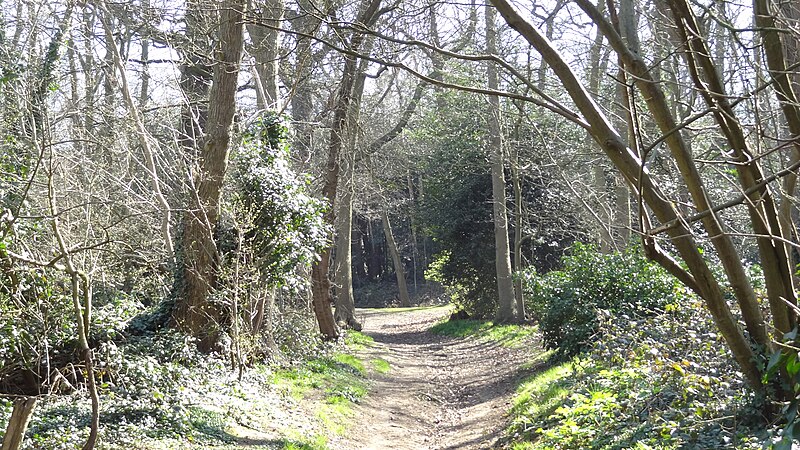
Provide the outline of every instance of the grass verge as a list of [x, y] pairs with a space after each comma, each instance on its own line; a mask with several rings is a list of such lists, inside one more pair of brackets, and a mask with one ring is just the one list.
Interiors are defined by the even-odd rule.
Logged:
[[454, 337], [476, 337], [490, 340], [501, 344], [508, 347], [515, 347], [521, 345], [537, 332], [537, 326], [511, 324], [495, 325], [492, 321], [474, 320], [449, 320], [437, 324], [431, 327], [430, 331], [436, 334]]
[[[324, 429], [332, 435], [341, 436], [345, 434], [354, 415], [352, 406], [360, 401], [367, 393], [367, 385], [366, 376], [369, 368], [383, 374], [390, 369], [389, 363], [379, 358], [373, 359], [367, 362], [349, 352], [361, 350], [374, 345], [373, 339], [362, 333], [351, 331], [344, 337], [348, 351], [337, 352], [310, 360], [297, 367], [277, 371], [273, 374], [272, 383], [287, 395], [299, 402], [316, 401], [315, 416]], [[295, 440], [292, 448], [321, 450], [327, 448], [325, 443], [316, 437], [314, 442], [306, 440]]]

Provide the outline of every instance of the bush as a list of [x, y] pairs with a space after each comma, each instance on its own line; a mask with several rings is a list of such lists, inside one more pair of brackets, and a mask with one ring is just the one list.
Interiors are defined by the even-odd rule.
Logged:
[[556, 356], [561, 358], [573, 356], [589, 348], [598, 329], [598, 311], [607, 311], [619, 317], [650, 315], [662, 309], [665, 304], [673, 302], [682, 289], [677, 280], [657, 265], [646, 260], [637, 247], [621, 253], [601, 254], [593, 247], [576, 243], [567, 255], [562, 258], [563, 269], [540, 276], [532, 271], [523, 274], [527, 293], [528, 307], [539, 321], [544, 342], [547, 348], [556, 350]]
[[760, 449], [765, 437], [766, 424], [761, 415], [763, 405], [747, 385], [732, 359], [723, 338], [717, 332], [713, 320], [699, 299], [686, 295], [664, 306], [665, 312], [637, 319], [602, 314], [599, 327], [603, 331], [588, 353], [532, 377], [521, 384], [513, 411], [509, 437], [518, 445], [513, 448], [542, 449], [649, 449]]
[[[438, 282], [443, 286], [450, 301], [458, 311], [464, 311], [469, 317], [485, 319], [492, 317], [495, 313], [497, 293], [497, 286], [494, 265], [493, 255], [470, 256], [463, 252], [459, 252], [454, 255], [449, 251], [444, 251], [434, 256], [434, 258], [425, 274], [427, 280]], [[472, 255], [478, 254], [481, 250], [476, 248]]]

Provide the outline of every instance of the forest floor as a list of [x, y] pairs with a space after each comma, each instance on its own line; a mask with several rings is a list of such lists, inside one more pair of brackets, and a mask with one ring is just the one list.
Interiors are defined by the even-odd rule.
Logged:
[[[240, 379], [224, 365], [206, 367], [210, 375], [196, 379], [178, 377], [176, 383], [164, 385], [164, 378], [142, 385], [155, 390], [144, 399], [177, 389], [187, 405], [180, 423], [147, 421], [108, 419], [102, 432], [103, 449], [192, 450], [214, 448], [222, 450], [280, 449], [285, 450], [407, 450], [484, 449], [501, 447], [513, 398], [521, 381], [543, 368], [543, 355], [537, 334], [528, 326], [522, 334], [503, 333], [504, 327], [493, 327], [487, 322], [460, 321], [444, 323], [453, 308], [445, 307], [357, 309], [357, 318], [364, 324], [363, 335], [356, 333], [345, 339], [348, 343], [294, 368], [256, 367]], [[38, 408], [30, 429], [26, 449], [77, 448], [86, 437], [87, 427], [78, 420], [88, 415], [88, 402], [79, 396], [56, 398]], [[141, 412], [128, 398], [106, 396], [106, 418], [123, 411]], [[143, 373], [174, 374], [182, 366], [153, 363], [148, 359], [140, 365], [156, 364]], [[0, 404], [0, 425], [10, 412], [9, 405]], [[431, 332], [433, 325], [448, 336]]]
[[350, 430], [337, 447], [352, 449], [476, 449], [497, 448], [507, 423], [507, 416], [515, 390], [521, 380], [540, 369], [540, 345], [529, 341], [510, 346], [490, 339], [471, 337], [460, 338], [434, 334], [429, 329], [448, 316], [452, 309], [445, 307], [431, 308], [413, 308], [405, 310], [380, 309], [358, 310], [357, 316], [364, 326], [363, 332], [374, 339], [374, 344], [361, 351], [363, 358], [380, 358], [389, 362], [391, 368], [387, 373], [371, 373], [369, 394], [356, 407]]

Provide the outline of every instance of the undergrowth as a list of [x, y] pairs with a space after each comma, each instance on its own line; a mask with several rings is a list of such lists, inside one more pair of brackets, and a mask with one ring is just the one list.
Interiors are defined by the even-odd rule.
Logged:
[[[349, 332], [345, 340], [332, 344], [317, 343], [313, 349], [306, 349], [309, 359], [284, 360], [285, 367], [258, 365], [243, 370], [241, 380], [237, 370], [231, 370], [228, 359], [198, 353], [193, 341], [175, 332], [161, 331], [157, 333], [131, 337], [124, 343], [105, 342], [97, 351], [101, 405], [100, 449], [163, 449], [220, 447], [238, 449], [241, 442], [263, 442], [269, 448], [324, 450], [330, 437], [345, 434], [352, 413], [352, 405], [367, 394], [366, 375], [368, 371], [382, 372], [389, 369], [387, 362], [380, 360], [363, 361], [351, 353], [372, 343], [371, 337]], [[88, 433], [90, 405], [83, 389], [71, 394], [44, 398], [36, 409], [28, 430], [23, 448], [40, 450], [80, 448]], [[0, 423], [10, 416], [11, 402], [0, 401]]]
[[662, 314], [641, 318], [600, 314], [601, 335], [589, 352], [535, 375], [520, 384], [511, 412], [512, 422], [508, 430], [509, 442], [517, 449], [761, 449], [766, 423], [760, 414], [761, 404], [747, 388], [742, 375], [734, 365], [722, 339], [716, 332], [712, 320], [698, 300], [687, 298], [679, 303], [669, 304]]

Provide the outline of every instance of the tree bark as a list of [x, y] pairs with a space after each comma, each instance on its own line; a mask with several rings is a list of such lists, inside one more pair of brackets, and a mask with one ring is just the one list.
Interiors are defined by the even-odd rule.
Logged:
[[220, 2], [217, 61], [214, 66], [213, 81], [209, 96], [208, 116], [205, 128], [205, 135], [199, 157], [199, 164], [193, 177], [194, 187], [194, 203], [185, 215], [182, 241], [184, 290], [176, 305], [175, 318], [179, 326], [199, 339], [198, 345], [201, 350], [209, 352], [214, 350], [225, 322], [225, 312], [223, 306], [210, 301], [209, 296], [217, 281], [218, 254], [213, 234], [220, 212], [220, 199], [222, 186], [227, 168], [230, 142], [230, 128], [236, 108], [235, 98], [243, 41], [242, 17], [244, 8], [244, 0], [224, 0]]
[[311, 124], [314, 100], [313, 95], [312, 74], [313, 68], [316, 63], [312, 47], [312, 36], [316, 34], [320, 24], [320, 18], [315, 14], [306, 13], [315, 10], [310, 0], [298, 0], [298, 8], [304, 13], [291, 21], [293, 29], [308, 36], [296, 35], [294, 58], [294, 68], [295, 74], [290, 91], [291, 95], [291, 111], [296, 133], [292, 145], [293, 150], [297, 154], [303, 168], [310, 159], [312, 148], [312, 141], [313, 129]]
[[[322, 194], [330, 206], [324, 216], [325, 222], [330, 225], [335, 225], [335, 218], [336, 198], [341, 168], [340, 163], [340, 156], [345, 142], [351, 104], [358, 68], [358, 59], [351, 54], [345, 54], [345, 61], [331, 128], [327, 161], [325, 171]], [[327, 249], [323, 252], [322, 259], [312, 266], [312, 300], [320, 331], [326, 339], [335, 339], [340, 334], [336, 328], [331, 307], [330, 282], [328, 273], [331, 250]], [[374, 21], [381, 0], [369, 0], [359, 17], [358, 23], [368, 26]], [[352, 36], [349, 47], [354, 51], [358, 51], [361, 47], [364, 40], [364, 34], [357, 33]]]
[[[511, 263], [505, 190], [506, 186], [504, 171], [504, 153], [501, 129], [499, 96], [489, 96], [489, 107], [487, 117], [487, 121], [489, 125], [489, 148], [491, 162], [493, 202], [493, 215], [495, 242], [495, 255], [498, 296], [498, 306], [496, 321], [500, 323], [511, 322], [515, 320], [515, 298]], [[495, 20], [495, 9], [488, 4], [485, 8], [486, 32], [486, 47], [489, 54], [497, 54]], [[487, 62], [487, 69], [488, 89], [497, 90], [499, 85], [497, 71], [493, 62]]]
[[[775, 92], [782, 109], [789, 133], [787, 140], [796, 139], [800, 134], [800, 107], [798, 103], [797, 90], [800, 83], [800, 75], [796, 70], [790, 75], [787, 67], [800, 60], [799, 38], [796, 34], [786, 33], [782, 42], [779, 31], [778, 14], [782, 12], [784, 20], [796, 23], [800, 17], [800, 7], [794, 2], [785, 2], [774, 11], [775, 5], [764, 0], [754, 0], [755, 22], [760, 31], [760, 36], [763, 42], [763, 50], [770, 76], [775, 83]], [[792, 217], [793, 199], [797, 186], [797, 173], [791, 173], [783, 181], [783, 197], [779, 205], [779, 217], [784, 238], [789, 242], [797, 242], [796, 227]], [[790, 165], [800, 160], [800, 143], [794, 142]], [[793, 253], [787, 244], [784, 244], [792, 268], [796, 263], [792, 257]], [[798, 319], [788, 316], [783, 322], [793, 324]], [[794, 275], [793, 284], [797, 282], [796, 272], [792, 271]], [[791, 315], [791, 310], [786, 309], [787, 316]]]
[[[338, 293], [335, 304], [336, 308], [334, 317], [337, 323], [342, 323], [358, 331], [362, 330], [362, 325], [356, 320], [353, 292], [352, 248], [353, 203], [355, 192], [354, 180], [357, 157], [356, 152], [356, 146], [359, 141], [358, 130], [359, 115], [365, 84], [368, 61], [361, 60], [352, 91], [346, 126], [344, 132], [345, 136], [343, 152], [341, 156], [342, 173], [339, 192], [340, 200], [336, 220], [336, 264], [335, 271]], [[369, 54], [375, 39], [368, 37], [362, 47], [362, 52]]]
[[[253, 43], [250, 52], [255, 60], [256, 83], [261, 86], [256, 89], [257, 99], [257, 107], [262, 110], [276, 108], [279, 102], [278, 76], [279, 52], [279, 34], [277, 30], [280, 26], [283, 19], [285, 4], [284, 0], [267, 0], [262, 7], [253, 10], [257, 23], [247, 23], [247, 31]], [[251, 0], [249, 6], [253, 9], [253, 1]]]
[[523, 201], [519, 170], [519, 155], [515, 151], [512, 169], [512, 180], [514, 195], [514, 217], [515, 221], [514, 236], [514, 264], [513, 268], [516, 273], [514, 281], [514, 290], [516, 306], [516, 313], [518, 321], [523, 322], [526, 320], [526, 312], [524, 300], [523, 283], [522, 275], [523, 267], [522, 247], [523, 235], [522, 231], [523, 223]]
[[[698, 210], [714, 210], [688, 144], [680, 132], [674, 132], [677, 127], [677, 123], [667, 104], [665, 95], [658, 81], [653, 79], [647, 65], [640, 56], [630, 50], [622, 38], [588, 0], [576, 0], [579, 6], [584, 10], [604, 34], [622, 61], [627, 72], [631, 74], [661, 132], [665, 134], [665, 141], [670, 150], [693, 201]], [[751, 284], [731, 237], [724, 230], [722, 220], [718, 214], [711, 214], [703, 218], [703, 224], [717, 253], [742, 311], [744, 320], [751, 337], [756, 343], [769, 348], [770, 343], [762, 313]]]
[[336, 258], [335, 273], [337, 297], [335, 303], [336, 307], [334, 317], [337, 323], [356, 330], [360, 331], [362, 327], [355, 317], [355, 307], [353, 293], [352, 244], [353, 199], [354, 195], [352, 183], [353, 168], [351, 159], [345, 162], [343, 182], [340, 191], [340, 198], [336, 220]]
[[[158, 174], [153, 143], [157, 142], [145, 127], [139, 106], [135, 102], [128, 81], [125, 67], [118, 49], [114, 41], [111, 26], [106, 16], [108, 12], [104, 7], [104, 14], [101, 19], [109, 48], [113, 65], [118, 71], [123, 98], [133, 121], [139, 143], [143, 150], [145, 165], [150, 177], [152, 188], [161, 209], [161, 231], [166, 251], [171, 263], [175, 264], [175, 252], [171, 232], [171, 208], [161, 189], [161, 182]], [[146, 75], [142, 82], [142, 90], [145, 99], [140, 99], [140, 105], [146, 101]]]
[[86, 373], [86, 384], [92, 407], [90, 419], [90, 431], [82, 450], [92, 450], [96, 443], [99, 430], [100, 402], [94, 375], [92, 352], [88, 341], [92, 319], [92, 287], [88, 276], [76, 267], [70, 248], [60, 226], [59, 213], [56, 203], [52, 173], [48, 178], [48, 198], [52, 220], [51, 227], [64, 262], [64, 272], [70, 276], [71, 286], [70, 292], [71, 296], [79, 353], [84, 362]]
[[[688, 65], [690, 76], [709, 107], [714, 109], [714, 118], [725, 136], [731, 151], [741, 186], [746, 191], [758, 185], [764, 177], [759, 161], [749, 147], [744, 128], [736, 118], [718, 71], [710, 57], [711, 53], [705, 41], [699, 38], [700, 29], [690, 5], [682, 0], [667, 0], [677, 25], [676, 29], [684, 45], [683, 56]], [[774, 237], [784, 237], [771, 189], [765, 185], [752, 191], [746, 203], [752, 227], [756, 235], [761, 263], [764, 270], [767, 293], [774, 324], [779, 336], [790, 331], [794, 325], [793, 316], [784, 301], [796, 304], [796, 294], [793, 287], [791, 269], [786, 246]], [[749, 324], [755, 320], [763, 321], [758, 303], [743, 305], [737, 294], [745, 322]], [[768, 348], [771, 343], [767, 340], [763, 345]], [[738, 266], [745, 272], [739, 259]], [[747, 280], [746, 276], [742, 275], [742, 280]], [[756, 339], [764, 339], [759, 335]]]
[[27, 397], [16, 399], [13, 403], [13, 409], [7, 425], [5, 434], [2, 441], [2, 450], [18, 450], [22, 448], [24, 437], [37, 402], [37, 397]]

